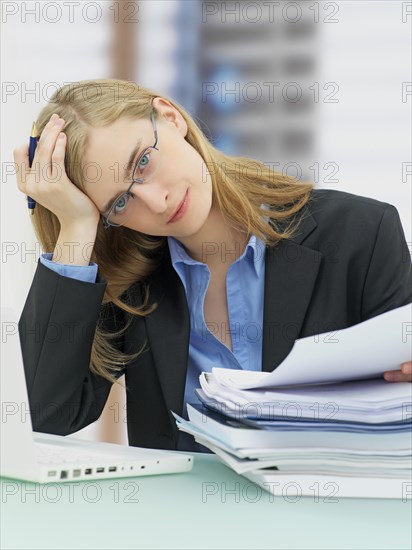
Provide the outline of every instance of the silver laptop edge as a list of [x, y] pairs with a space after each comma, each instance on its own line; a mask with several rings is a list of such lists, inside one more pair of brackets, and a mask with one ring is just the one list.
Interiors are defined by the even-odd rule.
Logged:
[[[60, 482], [143, 476], [191, 471], [193, 464], [193, 455], [176, 451], [140, 448], [100, 442], [82, 440], [74, 437], [33, 432], [19, 335], [17, 313], [11, 308], [1, 307], [1, 323], [2, 331], [1, 354], [1, 404], [0, 475], [4, 477], [41, 483]], [[59, 462], [59, 456], [64, 459]]]

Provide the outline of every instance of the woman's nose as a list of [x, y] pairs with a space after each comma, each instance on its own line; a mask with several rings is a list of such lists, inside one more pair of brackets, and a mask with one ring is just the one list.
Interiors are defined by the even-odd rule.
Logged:
[[147, 182], [147, 185], [144, 184], [138, 187], [138, 193], [137, 193], [139, 200], [143, 202], [149, 210], [155, 214], [163, 214], [168, 208], [168, 198], [169, 194], [168, 190], [160, 185], [153, 182]]

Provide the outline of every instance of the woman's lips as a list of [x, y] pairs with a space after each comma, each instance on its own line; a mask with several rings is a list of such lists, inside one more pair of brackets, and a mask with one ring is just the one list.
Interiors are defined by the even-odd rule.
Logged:
[[185, 192], [185, 196], [179, 208], [172, 218], [168, 221], [168, 223], [172, 223], [177, 221], [181, 219], [184, 215], [188, 209], [189, 201], [189, 189]]

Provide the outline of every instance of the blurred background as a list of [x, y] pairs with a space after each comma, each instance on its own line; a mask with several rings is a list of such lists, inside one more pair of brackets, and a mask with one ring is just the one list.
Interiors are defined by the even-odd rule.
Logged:
[[[399, 211], [408, 244], [411, 250], [412, 175], [411, 150], [411, 37], [412, 3], [399, 1], [283, 2], [230, 2], [193, 0], [105, 1], [92, 2], [1, 1], [2, 31], [1, 41], [2, 93], [1, 160], [2, 304], [11, 304], [21, 313], [32, 280], [41, 249], [34, 236], [25, 198], [17, 189], [12, 149], [27, 141], [32, 122], [57, 88], [63, 84], [91, 78], [120, 78], [153, 88], [181, 103], [197, 121], [212, 142], [227, 153], [253, 157], [290, 176], [314, 182], [317, 187], [336, 189], [374, 198], [394, 205]], [[113, 388], [105, 410], [99, 421], [77, 433], [79, 437], [127, 444], [125, 398], [122, 388]]]

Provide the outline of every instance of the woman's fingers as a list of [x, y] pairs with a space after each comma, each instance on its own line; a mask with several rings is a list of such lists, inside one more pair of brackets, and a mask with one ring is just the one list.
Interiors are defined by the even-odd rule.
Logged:
[[55, 146], [52, 155], [52, 162], [57, 164], [61, 166], [62, 168], [64, 165], [65, 154], [66, 140], [66, 135], [62, 132], [60, 132], [57, 137]]
[[384, 373], [384, 379], [391, 382], [412, 382], [412, 362], [406, 362], [401, 364], [401, 370], [392, 371], [388, 371]]
[[55, 215], [62, 225], [71, 226], [75, 220], [76, 224], [82, 220], [90, 226], [90, 222], [97, 225], [100, 218], [100, 214], [96, 206], [87, 195], [76, 186], [69, 178], [65, 169], [65, 160], [67, 141], [67, 135], [62, 131], [65, 125], [65, 121], [56, 115], [51, 117], [42, 132], [36, 148], [33, 164], [30, 170], [28, 159], [28, 152], [29, 148], [27, 144], [17, 148], [14, 152], [15, 162], [23, 168], [17, 171], [17, 178], [19, 190], [32, 198]]
[[42, 133], [36, 149], [35, 156], [35, 160], [40, 160], [44, 161], [51, 158], [54, 150], [59, 133], [61, 132], [64, 126], [65, 121], [58, 117], [55, 119], [50, 121], [45, 127]]
[[410, 362], [405, 362], [401, 364], [401, 369], [404, 374], [412, 374], [412, 361], [408, 361]]
[[13, 150], [14, 161], [17, 166], [16, 172], [18, 189], [26, 195], [30, 195], [30, 188], [34, 185], [37, 190], [37, 185], [30, 176], [31, 172], [40, 171], [44, 177], [53, 178], [52, 162], [58, 163], [62, 167], [64, 167], [64, 159], [66, 138], [58, 138], [65, 123], [57, 114], [53, 114], [43, 130], [37, 145], [33, 161], [33, 165], [32, 170], [29, 165], [29, 147], [28, 142]]
[[64, 133], [60, 132], [57, 137], [56, 143], [52, 154], [50, 167], [49, 165], [48, 169], [49, 175], [50, 180], [54, 182], [59, 183], [59, 181], [65, 173], [65, 167], [64, 163], [65, 157], [65, 150], [67, 141]]
[[48, 130], [49, 130], [53, 127], [55, 123], [59, 118], [59, 117], [55, 112], [50, 118], [46, 125], [45, 126], [39, 138], [38, 145], [43, 144], [47, 136]]

